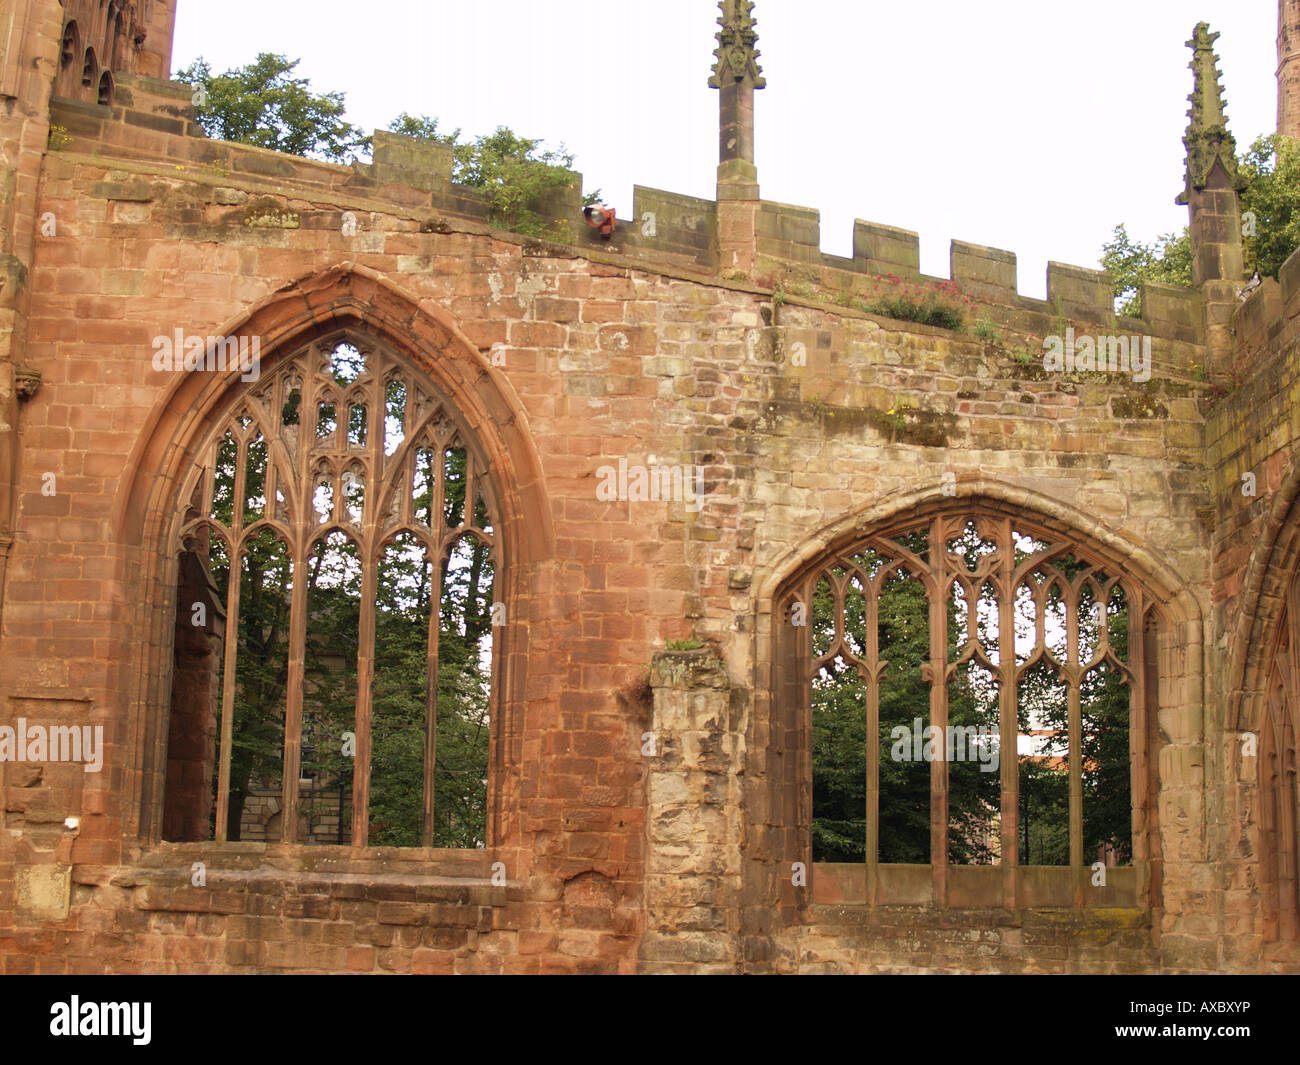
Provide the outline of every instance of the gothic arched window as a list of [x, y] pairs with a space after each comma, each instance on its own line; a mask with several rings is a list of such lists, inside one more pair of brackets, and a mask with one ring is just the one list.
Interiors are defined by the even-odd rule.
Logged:
[[497, 504], [484, 460], [467, 428], [425, 376], [391, 348], [358, 332], [316, 341], [245, 389], [215, 427], [185, 487], [163, 838], [468, 848], [487, 846], [490, 739], [496, 671], [492, 627], [500, 623]]
[[948, 906], [1136, 904], [1145, 893], [1153, 801], [1148, 753], [1155, 718], [1157, 616], [1139, 584], [1071, 538], [989, 508], [974, 505], [891, 524], [802, 570], [778, 597], [778, 700], [804, 761], [797, 816], [804, 851], [835, 886], [820, 897]]

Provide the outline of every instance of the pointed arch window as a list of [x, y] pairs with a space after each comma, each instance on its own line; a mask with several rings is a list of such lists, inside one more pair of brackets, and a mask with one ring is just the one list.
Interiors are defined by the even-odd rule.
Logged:
[[497, 505], [488, 471], [472, 434], [424, 375], [391, 348], [357, 332], [315, 341], [243, 392], [215, 429], [185, 488], [179, 548], [182, 554], [164, 822], [165, 838], [457, 848], [484, 847], [491, 834], [487, 799], [495, 772], [489, 758], [498, 658], [492, 634], [501, 575]]
[[975, 505], [891, 525], [816, 562], [794, 578], [778, 596], [777, 705], [803, 758], [794, 816], [802, 834], [797, 845], [815, 864], [814, 898], [961, 907], [999, 905], [1135, 905], [1149, 896], [1155, 804], [1149, 750], [1154, 740], [1159, 615], [1139, 583], [1071, 538], [994, 509]]

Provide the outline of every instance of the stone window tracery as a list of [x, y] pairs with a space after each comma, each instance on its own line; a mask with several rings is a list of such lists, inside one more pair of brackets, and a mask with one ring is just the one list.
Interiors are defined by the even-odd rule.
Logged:
[[164, 838], [467, 848], [487, 846], [490, 736], [497, 661], [493, 643], [500, 556], [493, 485], [472, 435], [430, 382], [395, 351], [357, 332], [314, 342], [243, 392], [214, 432], [186, 486], [174, 680], [164, 821]]
[[[891, 525], [803, 570], [778, 598], [779, 684], [803, 758], [797, 816], [807, 854], [835, 887], [828, 898], [855, 895], [870, 903], [915, 902], [960, 906], [1019, 903], [1045, 905], [1136, 904], [1145, 891], [1154, 805], [1147, 748], [1154, 726], [1156, 613], [1140, 585], [1069, 538], [990, 508], [975, 506]], [[1098, 866], [1111, 891], [1092, 891]]]

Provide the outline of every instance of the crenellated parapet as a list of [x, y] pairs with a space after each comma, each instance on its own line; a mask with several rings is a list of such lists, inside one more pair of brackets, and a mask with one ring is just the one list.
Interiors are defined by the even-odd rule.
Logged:
[[[912, 231], [860, 219], [854, 223], [852, 257], [823, 253], [819, 210], [764, 200], [752, 200], [753, 233], [748, 245], [753, 260], [749, 270], [738, 270], [723, 246], [728, 213], [736, 204], [636, 186], [630, 210], [618, 203], [619, 225], [608, 239], [583, 224], [580, 174], [575, 173], [569, 187], [532, 207], [548, 228], [549, 243], [594, 257], [616, 256], [659, 270], [745, 281], [758, 289], [802, 284], [867, 299], [886, 296], [900, 281], [931, 289], [954, 284], [976, 313], [1023, 334], [1051, 335], [1062, 322], [1100, 332], [1142, 333], [1190, 347], [1204, 343], [1203, 304], [1199, 292], [1162, 285], [1144, 285], [1141, 320], [1116, 322], [1112, 281], [1104, 271], [1052, 262], [1048, 265], [1046, 300], [1020, 294], [1016, 253], [960, 240], [952, 241], [948, 277], [928, 276], [920, 271], [920, 237]], [[326, 194], [339, 213], [352, 212], [364, 233], [368, 211], [400, 207], [424, 219], [431, 231], [497, 228], [483, 192], [454, 182], [452, 147], [385, 131], [375, 132], [372, 162], [342, 166], [206, 138], [196, 123], [189, 85], [138, 76], [124, 76], [113, 107], [56, 99], [55, 120], [71, 138], [64, 151], [163, 163], [218, 186], [252, 195], [320, 200]], [[1181, 353], [1157, 360], [1172, 366], [1189, 365], [1200, 358]]]

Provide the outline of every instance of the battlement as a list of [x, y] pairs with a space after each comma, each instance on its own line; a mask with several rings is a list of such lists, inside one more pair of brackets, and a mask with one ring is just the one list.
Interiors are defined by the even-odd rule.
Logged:
[[[372, 161], [344, 166], [208, 139], [195, 121], [190, 86], [141, 76], [123, 76], [111, 107], [63, 99], [54, 101], [54, 121], [72, 138], [71, 151], [81, 142], [93, 142], [94, 153], [156, 162], [170, 160], [237, 181], [277, 179], [285, 187], [331, 189], [342, 200], [355, 199], [357, 211], [374, 201], [428, 211], [446, 223], [456, 219], [497, 229], [487, 197], [479, 190], [453, 181], [453, 147], [382, 130], [374, 133]], [[877, 298], [899, 279], [934, 288], [952, 282], [975, 303], [996, 309], [1003, 324], [1032, 331], [1063, 318], [1079, 325], [1116, 326], [1112, 282], [1104, 271], [1052, 262], [1048, 264], [1046, 300], [1019, 293], [1017, 259], [1014, 252], [957, 240], [951, 243], [949, 278], [922, 274], [918, 233], [862, 219], [854, 222], [852, 257], [823, 253], [819, 210], [771, 201], [756, 201], [752, 282], [776, 288], [785, 278], [798, 278], [827, 289], [867, 299]], [[623, 211], [616, 232], [606, 240], [582, 220], [582, 175], [574, 172], [569, 186], [530, 206], [557, 241], [593, 254], [617, 255], [644, 262], [648, 267], [716, 275], [723, 270], [718, 248], [718, 202], [637, 185], [630, 215]], [[1148, 284], [1142, 290], [1142, 317], [1119, 328], [1192, 344], [1204, 342], [1202, 298], [1195, 290]]]
[[[1114, 319], [1113, 283], [1106, 271], [1052, 262], [1047, 267], [1047, 298], [1043, 300], [1019, 294], [1016, 253], [958, 240], [951, 241], [949, 278], [921, 274], [919, 235], [912, 231], [863, 220], [854, 221], [852, 259], [829, 254], [820, 250], [820, 213], [815, 209], [764, 201], [760, 205], [757, 230], [760, 273], [780, 273], [783, 266], [793, 265], [866, 277], [887, 276], [935, 286], [951, 281], [978, 302], [1022, 311], [1049, 312], [1075, 321], [1107, 323]], [[1195, 290], [1149, 284], [1143, 288], [1142, 322], [1154, 333], [1194, 343], [1201, 339], [1201, 300]], [[841, 283], [852, 287], [852, 279], [840, 278]]]

